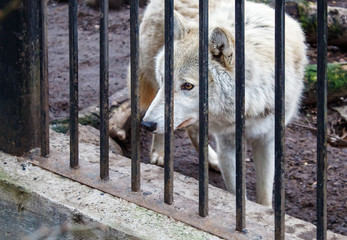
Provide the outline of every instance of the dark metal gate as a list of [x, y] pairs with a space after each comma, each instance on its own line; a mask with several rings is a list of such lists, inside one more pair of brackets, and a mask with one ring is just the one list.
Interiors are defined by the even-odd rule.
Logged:
[[[326, 129], [327, 97], [326, 59], [327, 39], [327, 0], [318, 0], [318, 60], [317, 109], [318, 113], [317, 154], [317, 239], [327, 239], [327, 217], [326, 200], [327, 138]], [[284, 0], [276, 0], [275, 21], [275, 120], [275, 239], [284, 239], [284, 217], [285, 213], [284, 202], [284, 146], [284, 106], [285, 76], [284, 51], [285, 47], [284, 36]], [[235, 0], [236, 32], [236, 163], [237, 174], [236, 183], [237, 189], [236, 200], [236, 230], [242, 232], [246, 227], [245, 192], [245, 60], [244, 25], [244, 0]], [[199, 90], [200, 96], [199, 131], [200, 135], [199, 148], [199, 215], [204, 218], [208, 214], [208, 107], [208, 4], [208, 0], [200, 0], [199, 19], [199, 75], [200, 81]], [[165, 127], [165, 163], [164, 202], [171, 205], [173, 201], [173, 82], [173, 14], [174, 0], [165, 0]], [[131, 19], [131, 110], [132, 117], [131, 140], [132, 153], [131, 186], [132, 191], [136, 192], [141, 191], [139, 129], [140, 124], [138, 70], [139, 58], [139, 45], [138, 0], [132, 0], [130, 9]], [[108, 118], [109, 113], [108, 92], [108, 61], [108, 0], [100, 0], [100, 146], [100, 179], [109, 180], [109, 167]], [[77, 21], [77, 0], [69, 0], [70, 58], [70, 167], [75, 168], [79, 165], [78, 132], [78, 64]], [[35, 0], [39, 5], [40, 39], [40, 47], [41, 131], [40, 140], [42, 157], [46, 157], [49, 153], [48, 87], [47, 60], [47, 47], [46, 12], [47, 4], [45, 0]], [[30, 0], [23, 0], [27, 4]]]

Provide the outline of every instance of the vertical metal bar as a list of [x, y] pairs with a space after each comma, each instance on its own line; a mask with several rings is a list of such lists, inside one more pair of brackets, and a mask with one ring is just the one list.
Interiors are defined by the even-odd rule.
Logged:
[[317, 114], [317, 240], [327, 239], [327, 167], [327, 127], [326, 123], [327, 117], [327, 79], [326, 75], [327, 59], [327, 0], [318, 0], [317, 7], [318, 14], [317, 19], [318, 23], [317, 42]]
[[78, 46], [77, 23], [77, 0], [69, 0], [69, 43], [70, 65], [70, 167], [74, 168], [78, 166], [79, 147], [78, 144]]
[[108, 98], [109, 78], [109, 56], [108, 33], [108, 16], [109, 4], [108, 0], [101, 0], [100, 3], [100, 179], [109, 179], [109, 102]]
[[41, 156], [46, 157], [49, 153], [49, 103], [48, 70], [48, 60], [47, 37], [47, 0], [40, 0], [40, 60], [40, 88], [41, 122], [40, 135], [41, 152]]
[[285, 86], [285, 25], [284, 0], [276, 0], [275, 13], [275, 220], [275, 239], [284, 239], [285, 227], [284, 223], [285, 219], [285, 206], [284, 183], [284, 176], [285, 164], [284, 151], [285, 143], [284, 145], [285, 125], [285, 102], [284, 100]]
[[208, 100], [208, 33], [208, 0], [200, 0], [199, 9], [199, 139], [199, 206], [199, 215], [203, 217], [208, 216]]
[[174, 33], [174, 14], [173, 10], [174, 4], [173, 0], [165, 0], [165, 137], [164, 144], [165, 148], [164, 159], [164, 202], [168, 204], [172, 204], [173, 200], [173, 148], [174, 150], [173, 141], [173, 108], [174, 110], [173, 101], [173, 95], [174, 91], [173, 80], [173, 67], [174, 47], [173, 43]]
[[131, 187], [132, 191], [140, 191], [140, 146], [139, 142], [140, 134], [140, 122], [139, 99], [139, 92], [138, 73], [139, 53], [138, 55], [139, 45], [139, 35], [138, 16], [138, 12], [139, 0], [131, 0], [130, 5], [130, 30], [131, 58], [131, 114], [132, 118], [131, 123], [132, 124], [131, 131], [131, 147], [132, 151], [131, 156], [132, 160], [131, 181]]
[[245, 68], [244, 35], [244, 0], [236, 0], [235, 7], [235, 14], [236, 22], [235, 20], [236, 46], [236, 67], [235, 71], [236, 81], [235, 93], [236, 99], [236, 140], [235, 144], [236, 150], [236, 231], [242, 231], [246, 228], [245, 211], [245, 106]]

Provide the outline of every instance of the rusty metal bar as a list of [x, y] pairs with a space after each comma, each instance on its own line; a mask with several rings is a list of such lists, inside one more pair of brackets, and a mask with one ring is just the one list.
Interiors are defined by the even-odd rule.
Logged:
[[49, 155], [49, 89], [48, 84], [49, 86], [48, 79], [48, 59], [47, 36], [47, 1], [43, 0], [40, 0], [40, 11], [39, 9], [40, 18], [39, 23], [40, 21], [40, 98], [41, 118], [40, 138], [41, 156], [45, 157]]
[[131, 56], [131, 117], [132, 115], [131, 123], [131, 150], [132, 148], [131, 155], [132, 162], [131, 173], [131, 187], [132, 191], [140, 191], [140, 141], [139, 143], [140, 135], [140, 122], [139, 99], [139, 92], [138, 73], [139, 53], [138, 55], [139, 47], [139, 35], [138, 14], [139, 0], [130, 0], [130, 34]]
[[208, 215], [208, 45], [208, 0], [200, 0], [199, 9], [199, 215], [204, 217]]
[[317, 240], [327, 239], [327, 78], [326, 74], [327, 60], [327, 0], [318, 0], [317, 5], [318, 16], [317, 17], [318, 26], [317, 37], [317, 109]]
[[174, 110], [173, 101], [174, 88], [173, 79], [173, 66], [174, 48], [173, 44], [174, 32], [174, 4], [173, 0], [165, 0], [165, 129], [164, 146], [165, 150], [164, 157], [164, 202], [168, 204], [172, 204], [173, 200], [173, 151], [174, 147], [173, 128], [173, 108]]
[[70, 67], [70, 167], [74, 168], [78, 166], [79, 155], [78, 134], [78, 45], [77, 22], [77, 0], [70, 0], [69, 3], [69, 45]]
[[108, 0], [101, 0], [100, 3], [100, 179], [109, 179], [109, 102], [108, 98], [109, 94], [109, 56], [108, 33], [108, 16], [109, 4]]
[[275, 13], [275, 220], [275, 240], [284, 239], [285, 229], [284, 219], [285, 215], [285, 203], [284, 180], [285, 163], [284, 152], [285, 144], [284, 140], [285, 130], [285, 79], [285, 25], [284, 0], [276, 0]]
[[235, 32], [236, 36], [235, 43], [235, 48], [236, 66], [235, 70], [236, 82], [235, 90], [236, 102], [236, 140], [235, 144], [236, 150], [236, 231], [242, 231], [246, 228], [245, 211], [245, 105], [245, 54], [244, 47], [245, 49], [244, 38], [244, 0], [236, 0], [235, 5]]

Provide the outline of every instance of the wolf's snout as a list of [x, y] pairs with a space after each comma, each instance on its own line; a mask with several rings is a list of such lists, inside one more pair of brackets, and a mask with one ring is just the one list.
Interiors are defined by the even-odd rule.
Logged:
[[142, 121], [141, 124], [142, 128], [143, 127], [147, 130], [152, 132], [156, 130], [157, 128], [157, 123], [155, 122], [146, 121]]

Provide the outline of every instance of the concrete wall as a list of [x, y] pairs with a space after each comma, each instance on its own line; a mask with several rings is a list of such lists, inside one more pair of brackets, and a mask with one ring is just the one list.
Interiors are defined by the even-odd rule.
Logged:
[[52, 173], [30, 164], [30, 160], [11, 156], [0, 152], [0, 239], [41, 239], [42, 235], [47, 237], [42, 239], [168, 239], [220, 239], [214, 236], [162, 215], [89, 187]]

